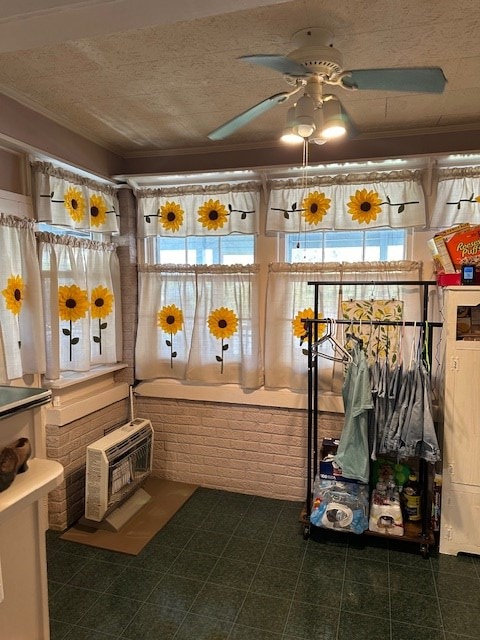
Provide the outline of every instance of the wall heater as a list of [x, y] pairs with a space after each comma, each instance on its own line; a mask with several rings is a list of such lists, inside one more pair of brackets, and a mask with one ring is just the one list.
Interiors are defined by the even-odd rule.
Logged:
[[[118, 530], [119, 526], [133, 515], [126, 505], [137, 494], [146, 494], [136, 501], [142, 506], [151, 498], [139, 487], [152, 471], [153, 443], [153, 429], [150, 420], [136, 418], [87, 446], [86, 469], [85, 512], [84, 520], [88, 523], [108, 523], [103, 528]], [[115, 523], [114, 512], [118, 515]], [[111, 513], [110, 523], [107, 521]], [[124, 515], [119, 514], [123, 509]]]

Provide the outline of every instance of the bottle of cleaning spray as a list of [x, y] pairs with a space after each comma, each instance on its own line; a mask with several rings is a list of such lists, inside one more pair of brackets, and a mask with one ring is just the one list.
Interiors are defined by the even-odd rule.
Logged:
[[416, 474], [412, 472], [409, 476], [409, 478], [403, 489], [403, 498], [404, 502], [405, 518], [410, 521], [421, 521], [421, 495], [420, 486]]
[[442, 484], [442, 474], [435, 472], [433, 484], [432, 498], [431, 521], [431, 528], [433, 532], [438, 532], [440, 529], [441, 500]]

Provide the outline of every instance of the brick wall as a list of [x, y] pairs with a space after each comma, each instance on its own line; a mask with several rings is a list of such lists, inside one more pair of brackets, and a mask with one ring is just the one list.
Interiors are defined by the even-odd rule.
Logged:
[[49, 528], [56, 530], [64, 530], [76, 522], [84, 513], [86, 449], [89, 444], [102, 437], [106, 429], [123, 424], [128, 420], [128, 401], [126, 400], [114, 404], [62, 427], [46, 424], [47, 452], [47, 457], [59, 461], [64, 467], [64, 482], [49, 494], [48, 506], [49, 516]]
[[[306, 488], [307, 430], [306, 411], [300, 410], [165, 399], [136, 397], [136, 416], [151, 419], [155, 434], [153, 474], [172, 480], [198, 484], [202, 486], [269, 497], [294, 500], [304, 500]], [[321, 437], [335, 437], [339, 435], [344, 417], [337, 414], [322, 414], [319, 420], [319, 430]]]

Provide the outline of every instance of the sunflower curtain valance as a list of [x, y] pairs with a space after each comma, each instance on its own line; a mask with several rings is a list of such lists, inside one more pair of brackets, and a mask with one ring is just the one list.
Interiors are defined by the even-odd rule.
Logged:
[[398, 172], [341, 175], [337, 176], [319, 176], [306, 179], [302, 178], [291, 180], [274, 180], [269, 183], [270, 192], [267, 210], [267, 232], [299, 233], [326, 230], [358, 230], [387, 227], [391, 228], [424, 227], [426, 223], [425, 203], [420, 171], [400, 171]]
[[40, 283], [40, 275], [36, 251], [34, 228], [35, 221], [0, 214], [0, 380], [1, 384], [20, 377], [26, 374], [43, 373], [45, 369], [45, 345], [43, 331], [43, 318]]
[[118, 215], [119, 209], [116, 188], [112, 185], [91, 180], [54, 166], [48, 163], [32, 160], [31, 165], [34, 178], [34, 200], [38, 221], [69, 228], [107, 234], [117, 234], [119, 230]]
[[437, 195], [429, 227], [436, 228], [443, 228], [466, 222], [473, 224], [480, 224], [480, 167], [440, 169], [438, 173]]
[[136, 346], [136, 377], [141, 380], [156, 378], [168, 378], [208, 384], [220, 384], [235, 383], [246, 389], [258, 388], [263, 382], [260, 349], [258, 283], [259, 265], [244, 266], [240, 265], [226, 266], [221, 265], [186, 267], [174, 265], [163, 265], [155, 267], [144, 266], [139, 268], [139, 315]]
[[46, 341], [48, 345], [46, 376], [50, 379], [58, 379], [63, 371], [89, 371], [93, 365], [117, 363], [121, 358], [121, 312], [119, 264], [114, 245], [82, 240], [69, 236], [60, 236], [39, 232], [38, 237], [44, 309]]
[[158, 189], [137, 190], [135, 194], [138, 202], [137, 232], [139, 237], [160, 236], [178, 237], [197, 236], [211, 236], [228, 235], [233, 233], [248, 234], [257, 234], [259, 230], [259, 222], [260, 184], [253, 182], [218, 185], [195, 185], [187, 187], [173, 187]]

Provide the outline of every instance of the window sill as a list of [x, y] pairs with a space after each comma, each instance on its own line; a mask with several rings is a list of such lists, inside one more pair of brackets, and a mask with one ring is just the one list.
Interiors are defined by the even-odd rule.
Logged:
[[45, 408], [45, 419], [47, 424], [58, 426], [63, 426], [121, 400], [128, 398], [130, 390], [128, 384], [115, 382], [114, 377], [115, 372], [128, 366], [121, 363], [114, 365], [99, 367], [82, 374], [75, 372], [68, 374], [57, 380], [44, 380], [44, 386], [52, 389], [53, 395], [51, 404]]
[[116, 363], [118, 364], [107, 365], [103, 365], [93, 368], [87, 372], [66, 372], [62, 373], [61, 377], [57, 379], [52, 379], [43, 378], [43, 386], [52, 389], [61, 389], [86, 382], [95, 378], [127, 368], [128, 365], [124, 363]]
[[[157, 379], [157, 380], [141, 382], [135, 387], [134, 392], [136, 396], [213, 402], [297, 409], [307, 409], [307, 393], [296, 393], [286, 389], [278, 390], [269, 390], [262, 388], [246, 392], [236, 385], [224, 385], [214, 386], [186, 384], [176, 380]], [[326, 392], [320, 395], [318, 399], [318, 410], [333, 413], [344, 413], [343, 400], [340, 395]]]

